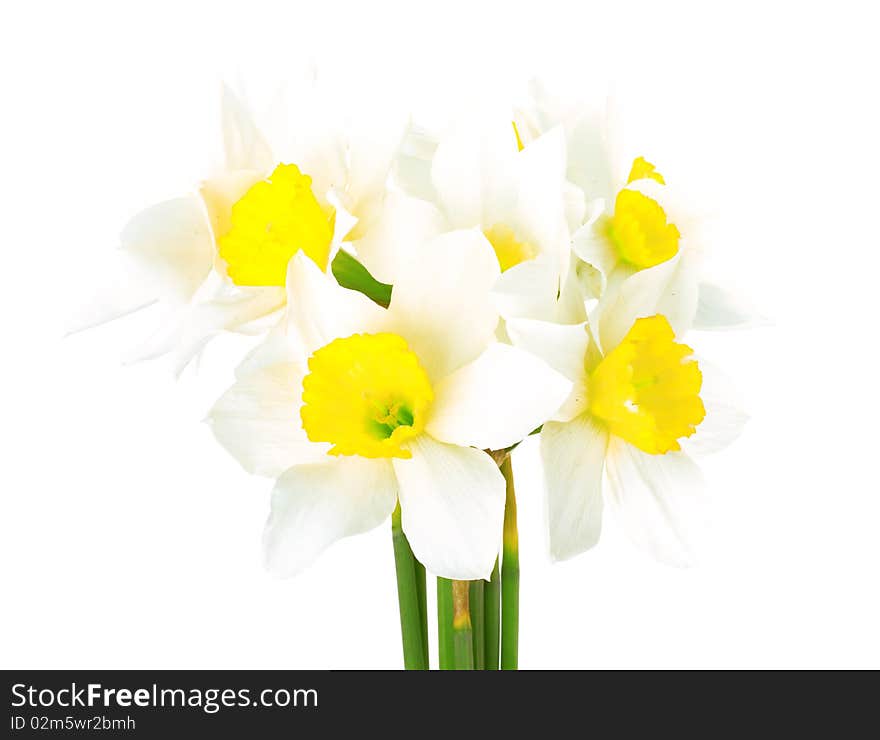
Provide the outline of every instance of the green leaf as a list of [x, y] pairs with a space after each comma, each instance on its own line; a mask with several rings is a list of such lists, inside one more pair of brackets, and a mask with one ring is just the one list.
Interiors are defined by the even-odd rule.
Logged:
[[353, 256], [340, 248], [331, 265], [332, 272], [338, 283], [342, 287], [360, 292], [378, 304], [387, 308], [390, 302], [392, 290], [391, 285], [377, 281], [361, 263]]

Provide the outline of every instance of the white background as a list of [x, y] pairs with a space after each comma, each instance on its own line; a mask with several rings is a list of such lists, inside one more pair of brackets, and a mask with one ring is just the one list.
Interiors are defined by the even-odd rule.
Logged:
[[878, 172], [877, 24], [865, 3], [797, 3], [455, 2], [161, 3], [18, 3], [5, 9], [0, 31], [3, 109], [0, 156], [2, 345], [0, 411], [2, 462], [0, 658], [3, 667], [206, 668], [398, 667], [401, 663], [390, 535], [386, 528], [339, 543], [296, 581], [276, 581], [261, 570], [259, 544], [271, 483], [247, 475], [215, 444], [202, 417], [229, 379], [243, 342], [229, 338], [211, 347], [200, 369], [175, 382], [161, 361], [123, 368], [118, 358], [152, 323], [143, 315], [62, 340], [65, 316], [91, 290], [96, 264], [107, 258], [125, 221], [143, 206], [186, 192], [205, 174], [218, 148], [218, 92], [221, 78], [260, 84], [298, 72], [309, 57], [330, 75], [389, 93], [431, 116], [454, 106], [460, 95], [515, 92], [533, 74], [597, 89], [612, 83], [640, 151], [718, 218], [711, 246], [715, 274], [750, 297], [774, 325], [757, 331], [692, 337], [692, 343], [738, 380], [753, 418], [741, 440], [705, 465], [717, 504], [716, 523], [702, 567], [682, 572], [657, 565], [632, 547], [609, 517], [599, 547], [572, 562], [553, 566], [545, 554], [535, 440], [517, 454], [522, 566], [522, 667], [880, 667], [880, 487], [878, 483]]

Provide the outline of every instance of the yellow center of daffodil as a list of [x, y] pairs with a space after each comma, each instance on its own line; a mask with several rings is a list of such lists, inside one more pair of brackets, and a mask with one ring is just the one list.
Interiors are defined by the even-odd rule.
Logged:
[[232, 206], [231, 231], [218, 239], [218, 252], [226, 263], [228, 275], [235, 284], [245, 286], [285, 286], [288, 262], [300, 249], [322, 269], [326, 269], [333, 232], [333, 212], [325, 212], [313, 194], [310, 177], [301, 173], [295, 164], [279, 164], [268, 179], [256, 183]]
[[[614, 213], [605, 223], [606, 234], [622, 260], [639, 269], [643, 269], [657, 265], [671, 258], [678, 252], [680, 235], [678, 228], [673, 224], [667, 222], [667, 215], [658, 202], [638, 191], [624, 188], [618, 194], [615, 201]], [[665, 185], [663, 177], [650, 162], [639, 156], [633, 163], [627, 184], [638, 180], [649, 179]]]
[[484, 233], [494, 250], [502, 272], [514, 266], [538, 256], [538, 250], [532, 245], [527, 242], [518, 241], [513, 230], [504, 224], [496, 224], [484, 232]]
[[660, 314], [649, 318], [638, 319], [618, 346], [608, 353], [590, 375], [588, 386], [589, 409], [594, 416], [605, 423], [610, 432], [649, 454], [660, 454], [681, 449], [678, 440], [692, 435], [705, 416], [705, 408], [699, 395], [702, 384], [702, 375], [697, 362], [691, 358], [692, 348], [674, 341], [674, 333], [667, 319]]
[[627, 181], [627, 185], [635, 181], [643, 179], [652, 179], [662, 185], [666, 185], [662, 174], [657, 171], [655, 166], [644, 158], [640, 156], [635, 159], [633, 163]]
[[304, 430], [311, 441], [332, 443], [330, 455], [358, 455], [369, 458], [409, 458], [412, 454], [401, 446], [422, 432], [426, 422], [426, 412], [435, 397], [427, 374], [403, 338], [395, 334], [380, 333], [376, 334], [359, 334], [335, 340], [315, 352], [308, 361], [309, 374], [304, 377], [301, 416]]

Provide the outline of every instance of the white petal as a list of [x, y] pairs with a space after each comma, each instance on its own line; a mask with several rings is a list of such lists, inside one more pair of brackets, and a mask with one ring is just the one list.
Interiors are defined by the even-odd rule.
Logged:
[[397, 102], [372, 100], [372, 109], [364, 108], [364, 113], [358, 116], [357, 126], [352, 128], [348, 137], [348, 182], [347, 191], [352, 203], [353, 212], [361, 219], [367, 217], [363, 210], [371, 204], [377, 205], [384, 194], [388, 177], [395, 154], [401, 144], [407, 128], [408, 118]]
[[696, 558], [693, 541], [705, 526], [705, 484], [699, 469], [684, 452], [672, 452], [662, 455], [649, 455], [616, 438], [612, 438], [609, 444], [607, 467], [610, 485], [609, 503], [633, 542], [661, 562], [674, 566], [683, 567], [693, 564]]
[[492, 340], [499, 319], [489, 293], [501, 274], [495, 254], [486, 238], [475, 229], [447, 233], [418, 246], [400, 266], [389, 306], [388, 329], [402, 335], [418, 356], [432, 380], [437, 381], [478, 356]]
[[699, 272], [701, 260], [701, 254], [696, 250], [683, 246], [677, 268], [672, 275], [664, 292], [661, 296], [658, 303], [658, 312], [667, 317], [677, 336], [682, 337], [692, 329], [698, 303], [699, 281]]
[[414, 197], [435, 202], [438, 198], [431, 179], [431, 171], [432, 163], [438, 144], [437, 136], [410, 122], [395, 163], [395, 180], [404, 192]]
[[584, 323], [570, 325], [524, 319], [517, 319], [506, 322], [507, 332], [513, 344], [539, 357], [572, 382], [571, 390], [567, 398], [551, 417], [555, 420], [562, 421], [571, 420], [585, 411], [587, 406], [587, 378], [586, 363], [587, 353], [590, 343], [590, 336]]
[[297, 79], [287, 79], [288, 83], [293, 82], [283, 100], [286, 109], [279, 118], [287, 121], [284, 147], [277, 160], [296, 164], [302, 172], [312, 177], [312, 188], [319, 201], [324, 202], [328, 191], [334, 188], [341, 192], [347, 187], [347, 158], [348, 138], [345, 132], [343, 102], [336, 89], [317, 78], [316, 74], [307, 74]]
[[345, 207], [339, 194], [335, 189], [330, 189], [326, 194], [326, 200], [332, 206], [335, 211], [333, 222], [334, 228], [328, 260], [328, 268], [332, 265], [332, 261], [343, 244], [359, 223], [358, 218]]
[[505, 344], [497, 343], [489, 346], [477, 359], [446, 377], [434, 388], [435, 398], [426, 429], [436, 439], [449, 443], [486, 449], [504, 449], [525, 438], [555, 412], [569, 395], [573, 383], [532, 354]]
[[568, 178], [580, 187], [587, 199], [603, 198], [608, 199], [613, 198], [618, 186], [617, 177], [613, 170], [612, 156], [606, 136], [608, 131], [605, 113], [589, 112], [582, 117], [574, 127], [568, 138]]
[[120, 235], [120, 247], [111, 266], [102, 274], [100, 287], [96, 296], [72, 317], [67, 324], [72, 332], [100, 324], [157, 301], [178, 304], [189, 300], [211, 271], [214, 251], [211, 234], [201, 201], [196, 195], [167, 201], [142, 211], [127, 224]]
[[94, 273], [98, 287], [90, 297], [81, 306], [76, 306], [65, 320], [65, 334], [71, 334], [100, 325], [157, 303], [162, 295], [162, 287], [144, 275], [140, 263], [118, 249], [106, 263], [95, 265]]
[[681, 225], [679, 222], [668, 209], [667, 197], [672, 189], [669, 185], [662, 184], [651, 178], [646, 177], [627, 184], [626, 189], [636, 191], [655, 201], [662, 206], [670, 222], [675, 223], [681, 230]]
[[434, 155], [431, 168], [432, 182], [447, 215], [454, 227], [458, 228], [476, 226], [481, 223], [483, 208], [483, 180], [481, 148], [479, 138], [461, 131], [457, 131], [444, 137], [440, 142]]
[[545, 424], [541, 433], [541, 451], [547, 497], [551, 555], [556, 560], [568, 559], [593, 547], [599, 540], [603, 507], [602, 498], [602, 481], [608, 433], [586, 415], [582, 415], [567, 423], [550, 422]]
[[287, 332], [301, 345], [303, 362], [317, 349], [337, 338], [350, 336], [356, 333], [374, 331], [385, 319], [385, 311], [361, 293], [340, 287], [333, 278], [323, 273], [310, 258], [298, 251], [290, 261], [287, 278]]
[[320, 553], [337, 540], [368, 531], [382, 524], [392, 512], [396, 502], [396, 484], [391, 466], [386, 460], [375, 460], [356, 457], [341, 457], [323, 463], [297, 466], [285, 472], [278, 480], [272, 495], [272, 510], [265, 529], [263, 541], [266, 563], [269, 570], [283, 578], [296, 575], [313, 562]]
[[563, 324], [527, 319], [513, 319], [507, 321], [507, 330], [513, 344], [539, 357], [554, 369], [573, 381], [584, 378], [586, 374], [584, 363], [589, 342], [589, 335], [585, 323], [573, 324]]
[[710, 211], [697, 207], [692, 194], [679, 187], [674, 183], [662, 185], [653, 179], [648, 178], [632, 182], [627, 188], [640, 192], [659, 203], [665, 212], [669, 223], [673, 223], [689, 242], [696, 243], [702, 243], [706, 241], [706, 222], [714, 218]]
[[476, 116], [473, 125], [459, 127], [442, 137], [434, 155], [431, 172], [433, 184], [447, 217], [454, 228], [465, 228], [477, 226], [492, 226], [494, 222], [484, 223], [484, 219], [492, 219], [497, 213], [499, 203], [503, 200], [502, 193], [512, 192], [513, 185], [512, 174], [517, 149], [512, 125], [507, 121]]
[[556, 267], [560, 275], [568, 268], [569, 242], [568, 223], [566, 214], [565, 181], [566, 150], [564, 133], [561, 127], [556, 127], [530, 144], [518, 154], [517, 163], [518, 187], [516, 213], [513, 223], [509, 225], [547, 256]]
[[274, 478], [293, 465], [324, 460], [330, 445], [310, 442], [302, 427], [300, 416], [303, 369], [292, 363], [263, 369], [236, 381], [215, 404], [208, 416], [208, 420], [218, 441], [250, 473]]
[[691, 328], [697, 303], [697, 286], [695, 256], [680, 252], [672, 258], [653, 267], [637, 271], [625, 279], [614, 289], [609, 285], [606, 295], [600, 302], [598, 325], [601, 347], [607, 352], [617, 346], [631, 328], [636, 319], [661, 314], [667, 318], [679, 338]]
[[[576, 94], [573, 90], [561, 91], [555, 84], [551, 90], [545, 80], [534, 78], [529, 81], [527, 86], [528, 96], [524, 102], [525, 106], [517, 110], [518, 115], [526, 119], [529, 128], [538, 131], [546, 130], [555, 125], [570, 118], [573, 110], [578, 110], [572, 105], [581, 93], [580, 85], [582, 81], [578, 79], [579, 87]], [[524, 142], [528, 139], [526, 132], [520, 132]]]
[[231, 170], [243, 170], [247, 169], [266, 170], [273, 166], [272, 152], [257, 127], [251, 112], [243, 102], [228, 86], [224, 85], [222, 90], [221, 103], [223, 134], [227, 168]]
[[173, 352], [173, 368], [178, 375], [214, 335], [224, 331], [234, 331], [256, 320], [267, 317], [284, 307], [285, 295], [283, 288], [271, 287], [238, 288], [225, 283], [218, 294], [209, 299], [187, 305], [180, 310], [152, 336], [125, 355], [124, 362], [136, 362], [157, 357], [168, 352]]
[[732, 293], [715, 284], [703, 281], [699, 286], [698, 304], [694, 321], [694, 329], [706, 330], [742, 329], [761, 325], [767, 322], [749, 306]]
[[301, 360], [303, 354], [283, 329], [283, 321], [278, 325], [268, 332], [263, 340], [249, 352], [235, 369], [236, 378], [244, 378], [251, 374], [274, 365], [295, 363]]
[[354, 244], [358, 257], [376, 279], [382, 282], [393, 284], [397, 281], [398, 266], [407, 259], [410, 251], [425, 241], [440, 234], [444, 229], [445, 219], [435, 206], [425, 201], [396, 193], [390, 193], [385, 199], [381, 212], [364, 234]]
[[590, 214], [586, 223], [572, 236], [572, 249], [580, 259], [598, 270], [606, 281], [620, 260], [617, 251], [602, 232], [602, 227], [604, 211], [604, 202], [600, 199], [591, 203], [590, 208]]
[[549, 320], [556, 318], [559, 287], [559, 268], [551, 259], [540, 257], [516, 265], [503, 272], [492, 292], [492, 299], [499, 312], [504, 318], [519, 317]]
[[563, 193], [565, 217], [568, 223], [569, 231], [574, 232], [578, 227], [584, 223], [587, 211], [587, 206], [583, 192], [575, 185], [566, 181]]
[[204, 181], [201, 185], [199, 192], [206, 208], [214, 237], [218, 239], [227, 234], [232, 228], [231, 217], [233, 205], [244, 196], [247, 191], [255, 184], [269, 175], [270, 171], [249, 169], [229, 171], [220, 173]]
[[122, 232], [120, 239], [123, 250], [143, 263], [145, 270], [151, 270], [166, 283], [168, 291], [175, 293], [178, 299], [187, 300], [194, 294], [210, 272], [214, 253], [213, 243], [201, 200], [194, 195], [168, 201], [148, 209], [132, 219]]
[[320, 125], [313, 129], [302, 128], [297, 130], [297, 142], [294, 148], [299, 154], [291, 157], [290, 160], [298, 165], [302, 173], [306, 174], [312, 178], [312, 189], [317, 199], [322, 203], [327, 202], [327, 193], [334, 189], [344, 193], [347, 179], [346, 154], [346, 141], [344, 135], [336, 126], [336, 121], [325, 126]]
[[750, 416], [743, 410], [743, 405], [738, 392], [730, 379], [719, 368], [699, 357], [698, 362], [702, 375], [702, 384], [700, 395], [707, 414], [693, 436], [681, 440], [681, 447], [689, 454], [699, 455], [715, 453], [728, 446], [740, 436]]
[[589, 309], [602, 294], [605, 286], [605, 280], [602, 274], [595, 268], [582, 261], [572, 253], [571, 258], [571, 264], [566, 277], [560, 288], [556, 309], [556, 321], [560, 323], [572, 324], [584, 322], [588, 317]]
[[440, 443], [422, 434], [410, 446], [412, 460], [393, 459], [393, 463], [398, 482], [402, 516], [402, 527], [418, 560], [437, 576], [461, 580], [472, 580], [489, 577], [500, 547], [505, 497], [505, 482], [496, 464], [487, 454], [479, 450]]

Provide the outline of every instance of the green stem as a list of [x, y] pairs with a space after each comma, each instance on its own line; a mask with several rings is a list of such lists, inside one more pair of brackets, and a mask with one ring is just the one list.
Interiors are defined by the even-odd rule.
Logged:
[[511, 462], [509, 456], [499, 465], [506, 482], [506, 497], [503, 532], [503, 556], [501, 570], [501, 596], [502, 618], [501, 641], [501, 670], [516, 670], [518, 666], [519, 600], [519, 558], [515, 493]]
[[418, 560], [414, 560], [415, 564], [415, 574], [418, 593], [419, 608], [422, 634], [423, 660], [426, 669], [430, 668], [429, 651], [428, 624], [427, 621], [427, 600], [426, 571], [424, 566]]
[[439, 666], [441, 670], [454, 670], [453, 610], [452, 581], [438, 576], [437, 583], [438, 644], [439, 648]]
[[473, 633], [469, 603], [469, 581], [452, 580], [453, 618], [452, 626], [453, 636], [454, 666], [455, 670], [473, 670], [474, 666], [473, 639]]
[[500, 621], [501, 603], [501, 588], [499, 566], [497, 558], [489, 581], [484, 584], [484, 640], [485, 670], [498, 670], [499, 662]]
[[473, 631], [473, 661], [475, 670], [485, 670], [485, 624], [484, 601], [484, 587], [485, 581], [481, 580], [469, 581], [469, 602], [471, 619]]
[[404, 659], [404, 665], [407, 670], [428, 670], [424, 637], [427, 628], [423, 624], [426, 613], [420, 607], [417, 562], [401, 527], [401, 514], [399, 504], [392, 513], [392, 535], [397, 581], [401, 629]]

